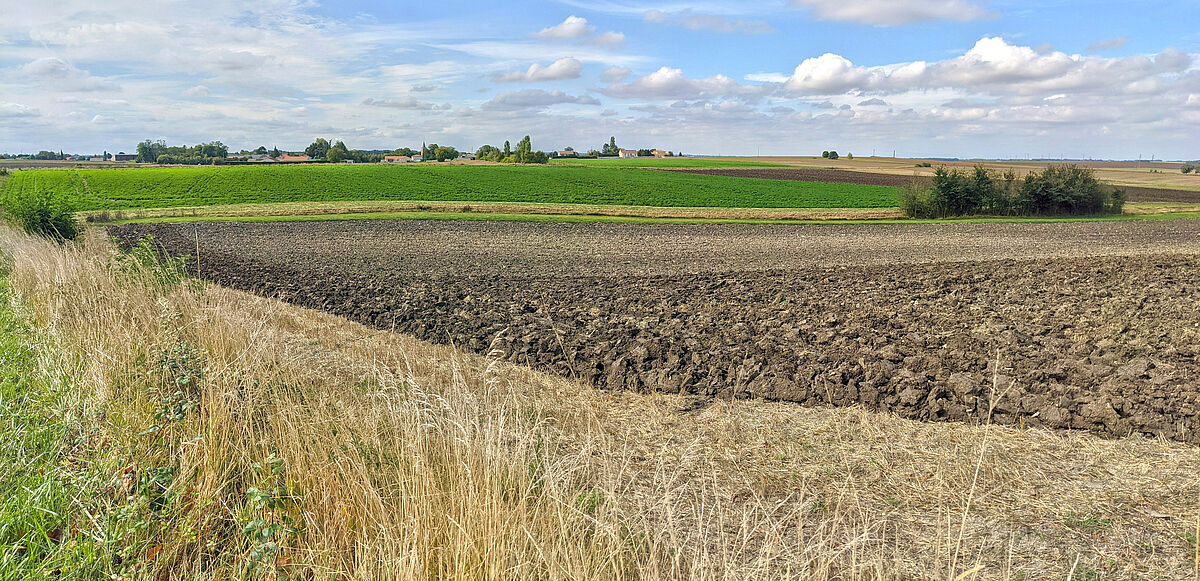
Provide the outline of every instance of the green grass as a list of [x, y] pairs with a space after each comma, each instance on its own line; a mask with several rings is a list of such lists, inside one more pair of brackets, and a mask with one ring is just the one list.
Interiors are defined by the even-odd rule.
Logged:
[[99, 578], [95, 574], [109, 571], [111, 563], [100, 557], [107, 552], [105, 544], [90, 536], [79, 534], [73, 523], [80, 515], [80, 501], [88, 502], [88, 496], [98, 494], [89, 478], [81, 478], [81, 459], [72, 457], [72, 433], [63, 394], [35, 368], [35, 354], [28, 341], [29, 331], [15, 316], [7, 287], [0, 274], [0, 443], [0, 537], [0, 578], [49, 579]]
[[550, 163], [556, 165], [577, 165], [597, 167], [650, 168], [654, 167], [671, 168], [713, 168], [736, 167], [787, 167], [781, 164], [747, 161], [734, 158], [704, 158], [673, 157], [669, 158], [642, 158], [622, 159], [618, 158], [600, 159], [583, 159], [571, 158], [553, 159]]
[[11, 177], [5, 190], [5, 198], [49, 191], [73, 202], [77, 210], [158, 208], [231, 204], [315, 201], [404, 200], [553, 203], [675, 207], [772, 208], [866, 208], [897, 207], [897, 189], [890, 187], [698, 175], [638, 169], [567, 166], [439, 165], [423, 164], [402, 166], [368, 165], [327, 165], [141, 168], [137, 169], [24, 170]]

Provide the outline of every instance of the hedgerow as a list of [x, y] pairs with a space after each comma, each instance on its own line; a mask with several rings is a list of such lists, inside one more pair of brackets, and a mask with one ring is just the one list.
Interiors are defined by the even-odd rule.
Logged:
[[1007, 216], [1121, 214], [1126, 197], [1124, 191], [1104, 184], [1096, 178], [1093, 170], [1072, 165], [1062, 165], [1031, 172], [1019, 180], [1012, 170], [1001, 174], [979, 165], [971, 172], [940, 167], [935, 172], [930, 189], [913, 185], [900, 193], [900, 207], [908, 216], [920, 218], [940, 218], [969, 215], [986, 215]]

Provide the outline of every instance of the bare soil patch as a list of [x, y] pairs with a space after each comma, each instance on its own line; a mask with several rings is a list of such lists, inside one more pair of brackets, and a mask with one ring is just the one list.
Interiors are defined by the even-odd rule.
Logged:
[[152, 233], [169, 253], [193, 255], [200, 246], [200, 275], [224, 285], [343, 315], [353, 320], [483, 352], [496, 341], [507, 359], [614, 389], [691, 393], [711, 398], [755, 397], [814, 405], [864, 405], [920, 420], [979, 420], [985, 416], [997, 377], [1001, 393], [995, 415], [999, 423], [1092, 431], [1111, 436], [1145, 433], [1200, 444], [1200, 315], [1194, 302], [1200, 287], [1200, 221], [1171, 222], [835, 226], [645, 226], [440, 222], [400, 222], [144, 225], [115, 226], [110, 231], [127, 242]]

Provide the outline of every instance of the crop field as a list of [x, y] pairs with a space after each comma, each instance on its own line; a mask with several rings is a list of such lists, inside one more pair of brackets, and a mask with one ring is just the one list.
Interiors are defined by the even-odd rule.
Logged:
[[78, 210], [153, 208], [248, 203], [369, 200], [409, 200], [552, 203], [676, 207], [822, 208], [873, 208], [897, 206], [896, 189], [888, 187], [690, 175], [637, 169], [479, 165], [428, 165], [393, 167], [378, 165], [324, 165], [157, 168], [121, 170], [24, 170], [13, 175], [5, 189], [7, 197], [47, 191], [74, 201]]
[[551, 160], [550, 164], [559, 165], [576, 165], [594, 167], [661, 168], [723, 168], [746, 167], [780, 167], [781, 164], [762, 161], [754, 161], [735, 158], [704, 158], [672, 157], [670, 158], [624, 158], [602, 159], [586, 159], [560, 158]]
[[1149, 434], [1200, 444], [1200, 330], [1195, 325], [1194, 297], [1200, 290], [1200, 220], [1166, 222], [835, 226], [646, 226], [392, 221], [250, 224], [137, 224], [109, 229], [128, 243], [150, 234], [171, 254], [199, 255], [199, 274], [219, 283], [343, 315], [360, 322], [482, 352], [498, 346], [507, 359], [611, 389], [684, 393], [719, 399], [749, 397], [838, 406], [858, 404], [915, 419], [982, 421], [995, 395], [995, 421], [1007, 424], [1091, 431], [1110, 436]]

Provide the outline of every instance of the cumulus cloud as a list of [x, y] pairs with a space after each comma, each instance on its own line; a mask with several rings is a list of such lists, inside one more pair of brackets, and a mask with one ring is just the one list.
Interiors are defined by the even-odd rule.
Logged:
[[882, 99], [878, 98], [871, 98], [857, 103], [858, 106], [883, 106], [885, 107], [889, 105], [887, 102]]
[[738, 95], [751, 96], [760, 92], [758, 87], [741, 85], [731, 78], [721, 75], [700, 79], [691, 78], [684, 76], [681, 69], [663, 67], [653, 73], [636, 79], [628, 83], [611, 85], [600, 92], [613, 97], [628, 99], [695, 99]]
[[513, 111], [528, 109], [539, 109], [559, 104], [600, 105], [599, 101], [593, 97], [585, 95], [574, 96], [558, 90], [548, 91], [532, 89], [518, 91], [504, 92], [496, 95], [493, 99], [483, 104], [482, 108], [486, 110]]
[[548, 65], [542, 65], [534, 62], [526, 71], [516, 71], [505, 73], [498, 73], [492, 76], [493, 80], [497, 82], [538, 82], [580, 78], [582, 70], [582, 63], [575, 58], [568, 57], [559, 59]]
[[855, 88], [865, 88], [871, 76], [867, 69], [855, 66], [852, 62], [842, 56], [830, 53], [826, 53], [818, 57], [805, 59], [798, 65], [784, 86], [789, 90], [796, 93], [817, 94], [827, 94], [842, 93]]
[[790, 77], [784, 73], [765, 72], [761, 73], [752, 73], [744, 76], [745, 80], [754, 82], [773, 83], [784, 83], [788, 81]]
[[620, 67], [614, 66], [603, 71], [601, 75], [601, 80], [611, 83], [616, 83], [622, 81], [630, 75], [632, 71], [627, 67]]
[[933, 20], [967, 21], [976, 20], [993, 16], [991, 12], [970, 0], [843, 0], [839, 2], [832, 2], [828, 0], [790, 0], [789, 4], [794, 7], [810, 9], [813, 15], [822, 20], [846, 21], [877, 26], [898, 26]]
[[916, 90], [949, 88], [968, 93], [996, 92], [1002, 94], [1051, 94], [1065, 92], [1144, 92], [1156, 90], [1163, 81], [1160, 75], [1184, 72], [1191, 64], [1192, 56], [1169, 48], [1152, 59], [1141, 56], [1110, 59], [1067, 54], [1055, 51], [1041, 52], [1027, 46], [1013, 45], [998, 37], [984, 37], [962, 56], [931, 63], [922, 61], [877, 67], [862, 67], [839, 55], [829, 53], [804, 60], [795, 70], [784, 86], [789, 93], [796, 95], [828, 95], [868, 91], [895, 93]]
[[691, 30], [709, 30], [721, 33], [764, 34], [776, 31], [766, 21], [760, 20], [737, 19], [728, 16], [696, 13], [689, 8], [673, 13], [654, 9], [646, 11], [643, 18], [647, 21], [678, 26]]
[[557, 25], [545, 28], [534, 35], [538, 38], [564, 40], [578, 39], [592, 34], [595, 30], [595, 26], [589, 25], [587, 19], [571, 15], [566, 18], [563, 22]]
[[1124, 46], [1129, 41], [1129, 36], [1121, 36], [1112, 39], [1093, 42], [1086, 47], [1087, 52], [1095, 52], [1118, 49]]

